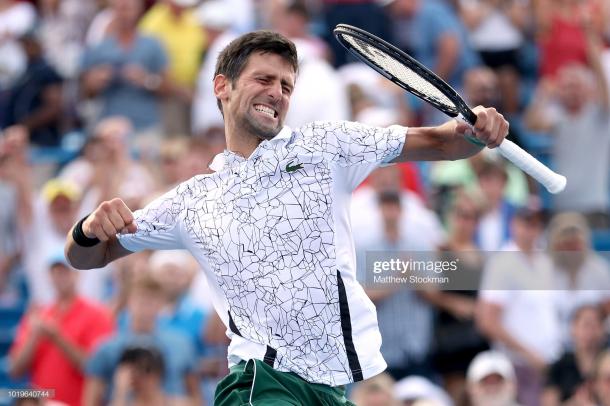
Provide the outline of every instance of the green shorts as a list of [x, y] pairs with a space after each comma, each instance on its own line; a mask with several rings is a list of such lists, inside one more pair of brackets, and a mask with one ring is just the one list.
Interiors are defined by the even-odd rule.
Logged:
[[333, 387], [321, 384], [309, 383], [294, 373], [276, 371], [270, 366], [259, 360], [250, 360], [247, 362], [243, 361], [238, 365], [231, 367], [229, 374], [218, 383], [215, 394], [214, 406], [271, 405], [284, 406], [288, 405], [303, 406], [322, 405], [326, 406], [345, 405], [356, 406], [345, 397], [345, 387]]

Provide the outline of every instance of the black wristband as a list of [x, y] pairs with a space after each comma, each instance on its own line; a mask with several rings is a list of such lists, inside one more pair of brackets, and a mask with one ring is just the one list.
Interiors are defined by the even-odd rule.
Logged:
[[72, 233], [72, 237], [76, 244], [83, 247], [91, 247], [97, 245], [101, 241], [97, 238], [90, 238], [86, 236], [82, 228], [83, 222], [87, 219], [89, 215], [87, 215], [80, 220], [74, 227]]

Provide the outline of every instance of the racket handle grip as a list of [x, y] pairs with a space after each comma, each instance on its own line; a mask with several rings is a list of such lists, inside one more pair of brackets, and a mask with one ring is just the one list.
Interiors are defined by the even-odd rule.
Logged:
[[566, 185], [567, 181], [566, 177], [556, 173], [543, 164], [527, 152], [508, 139], [504, 139], [498, 148], [501, 154], [522, 170], [531, 176], [543, 185], [550, 193], [555, 194], [563, 191]]

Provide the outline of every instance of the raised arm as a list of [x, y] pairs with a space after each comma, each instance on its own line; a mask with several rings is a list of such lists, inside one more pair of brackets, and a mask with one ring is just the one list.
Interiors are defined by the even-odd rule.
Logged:
[[76, 224], [68, 234], [65, 249], [65, 255], [72, 266], [77, 269], [89, 269], [102, 267], [118, 258], [128, 255], [132, 252], [122, 247], [115, 236], [119, 233], [134, 233], [136, 229], [133, 214], [121, 199], [117, 198], [112, 200], [103, 202], [84, 220]]
[[399, 157], [394, 162], [417, 161], [453, 160], [467, 158], [480, 152], [484, 144], [491, 149], [500, 145], [508, 133], [509, 124], [500, 113], [493, 108], [479, 106], [473, 109], [477, 116], [477, 120], [473, 129], [473, 136], [482, 143], [482, 146], [465, 137], [466, 133], [470, 131], [470, 127], [466, 124], [455, 120], [451, 120], [437, 127], [419, 127], [409, 128], [404, 147]]

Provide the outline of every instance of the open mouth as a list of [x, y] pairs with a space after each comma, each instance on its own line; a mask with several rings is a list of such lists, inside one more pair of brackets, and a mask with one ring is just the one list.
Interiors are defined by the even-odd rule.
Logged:
[[267, 115], [272, 118], [277, 118], [278, 114], [275, 110], [268, 106], [260, 104], [256, 104], [255, 106], [254, 104], [254, 109], [259, 112]]

